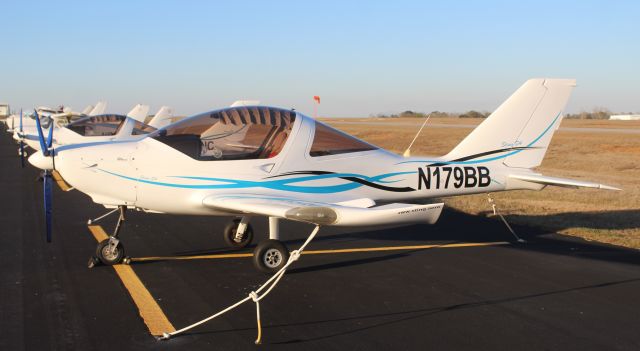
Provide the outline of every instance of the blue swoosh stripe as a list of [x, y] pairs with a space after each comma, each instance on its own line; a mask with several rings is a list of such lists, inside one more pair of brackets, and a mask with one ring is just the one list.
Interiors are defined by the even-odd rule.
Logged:
[[[356, 182], [349, 182], [344, 184], [325, 186], [303, 186], [291, 185], [291, 183], [295, 183], [332, 178], [338, 178], [347, 176], [360, 178], [372, 182], [391, 182], [384, 179], [400, 175], [411, 174], [415, 174], [415, 171], [407, 172], [399, 172], [384, 174], [372, 177], [356, 174], [347, 173], [337, 174], [331, 174], [264, 181], [234, 180], [236, 179], [217, 178], [186, 176], [172, 176], [176, 178], [219, 182], [227, 184], [181, 184], [155, 181], [127, 176], [102, 169], [98, 169], [102, 172], [122, 178], [143, 183], [167, 187], [193, 189], [238, 189], [261, 188], [284, 191], [302, 193], [334, 193], [352, 190], [363, 186], [364, 185]], [[392, 182], [401, 181], [397, 180]]]

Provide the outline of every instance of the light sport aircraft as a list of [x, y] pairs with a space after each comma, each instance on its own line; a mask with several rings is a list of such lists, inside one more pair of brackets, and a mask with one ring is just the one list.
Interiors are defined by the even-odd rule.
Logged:
[[[40, 107], [36, 109], [38, 116], [42, 119], [41, 122], [44, 127], [48, 129], [49, 123], [53, 123], [58, 126], [63, 126], [82, 117], [94, 115], [103, 114], [106, 108], [106, 102], [100, 101], [95, 106], [89, 105], [81, 112], [74, 111], [69, 107], [57, 110], [46, 107]], [[8, 127], [7, 132], [14, 134], [14, 140], [20, 131], [15, 127], [19, 126], [20, 118], [22, 118], [22, 125], [24, 129], [28, 129], [35, 132], [35, 120], [36, 112], [22, 116], [18, 115], [14, 115], [7, 119], [6, 123]]]
[[[99, 142], [140, 138], [149, 132], [158, 129], [144, 123], [149, 110], [149, 105], [136, 104], [126, 115], [112, 114], [106, 114], [90, 115], [74, 121], [66, 125], [60, 126], [54, 125], [55, 131], [52, 147], [58, 147], [64, 145], [93, 142]], [[14, 139], [18, 140], [22, 139], [29, 147], [36, 150], [40, 150], [37, 125], [32, 128], [25, 128], [23, 132], [18, 134]], [[156, 125], [165, 125], [165, 121], [171, 117], [169, 107], [164, 107], [160, 109], [159, 121]]]
[[[15, 135], [19, 131], [19, 127], [26, 128], [32, 128], [36, 126], [35, 120], [36, 112], [28, 114], [19, 114], [13, 115], [8, 118], [5, 123], [7, 126], [7, 132]], [[43, 119], [41, 122], [47, 128], [49, 124], [53, 115], [63, 113], [63, 111], [50, 108], [45, 106], [41, 106], [35, 109], [38, 116]]]
[[[54, 114], [50, 116], [51, 120], [57, 127], [61, 127], [66, 125], [71, 122], [84, 117], [89, 116], [102, 114], [105, 112], [107, 105], [105, 101], [99, 101], [95, 106], [89, 105], [81, 112], [76, 112], [69, 108], [65, 108], [63, 112]], [[35, 125], [32, 126], [35, 127]]]
[[[561, 122], [562, 113], [576, 81], [565, 79], [533, 79], [526, 82], [448, 154], [441, 157], [422, 157], [404, 158], [339, 131], [296, 111], [262, 106], [238, 106], [195, 115], [154, 132], [141, 140], [82, 146], [78, 145], [44, 148], [45, 152], [35, 154], [28, 160], [41, 169], [57, 169], [66, 182], [88, 195], [97, 203], [120, 209], [120, 217], [113, 234], [98, 245], [96, 256], [103, 264], [116, 264], [124, 258], [124, 249], [118, 235], [127, 208], [173, 214], [240, 216], [223, 231], [226, 242], [233, 247], [243, 247], [251, 241], [253, 233], [248, 221], [253, 216], [269, 217], [269, 240], [262, 240], [254, 251], [254, 263], [261, 271], [276, 272], [287, 262], [289, 251], [279, 240], [278, 220], [283, 219], [312, 223], [321, 226], [361, 226], [436, 223], [444, 203], [424, 204], [425, 200], [442, 197], [523, 189], [540, 190], [548, 185], [619, 190], [597, 183], [544, 176], [531, 170], [541, 164], [553, 134]], [[41, 144], [45, 144], [44, 134], [40, 133]]]

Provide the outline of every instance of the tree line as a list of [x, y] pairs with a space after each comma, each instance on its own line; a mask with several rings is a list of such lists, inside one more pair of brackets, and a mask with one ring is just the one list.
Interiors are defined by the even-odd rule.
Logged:
[[[424, 118], [430, 115], [435, 118], [487, 118], [492, 112], [471, 110], [463, 113], [448, 112], [434, 111], [430, 113], [418, 112], [410, 110], [407, 110], [402, 112], [394, 114], [381, 114], [373, 115], [370, 117], [389, 118]], [[570, 113], [565, 113], [564, 118], [571, 119], [609, 119], [613, 112], [605, 108], [599, 107], [594, 109], [591, 111], [584, 111], [572, 114]]]

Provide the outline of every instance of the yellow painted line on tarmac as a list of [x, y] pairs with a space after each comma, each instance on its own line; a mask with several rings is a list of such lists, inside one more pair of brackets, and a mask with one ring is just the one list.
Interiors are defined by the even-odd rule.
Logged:
[[106, 233], [100, 225], [89, 225], [88, 227], [90, 231], [98, 242], [108, 239], [108, 235]]
[[437, 248], [439, 249], [446, 248], [478, 247], [505, 245], [511, 244], [508, 242], [486, 242], [482, 243], [464, 243], [442, 244], [421, 245], [405, 246], [392, 246], [384, 247], [362, 248], [339, 249], [327, 250], [314, 250], [304, 251], [303, 254], [333, 254], [342, 253], [365, 252], [391, 251], [410, 250], [417, 250]]
[[[410, 250], [418, 250], [438, 248], [438, 249], [445, 248], [482, 247], [490, 246], [507, 245], [511, 243], [507, 242], [483, 242], [481, 243], [463, 243], [441, 244], [420, 245], [408, 246], [391, 246], [383, 247], [361, 248], [336, 249], [328, 250], [305, 250], [302, 255], [325, 254], [336, 254], [344, 253], [367, 252], [393, 251]], [[181, 256], [161, 256], [147, 257], [131, 258], [132, 262], [154, 261], [175, 260], [187, 260], [210, 259], [243, 258], [252, 257], [253, 253], [239, 253], [237, 254], [217, 254], [203, 255]]]
[[62, 177], [56, 170], [53, 170], [52, 175], [54, 179], [58, 185], [62, 190], [66, 192], [72, 189], [72, 188]]
[[[174, 327], [168, 319], [153, 297], [133, 270], [129, 265], [118, 264], [111, 267], [113, 267], [136, 305], [143, 320], [147, 326], [151, 334], [157, 336], [161, 335], [165, 332], [169, 333], [175, 331]], [[89, 225], [89, 229], [97, 241], [99, 242], [108, 238], [108, 236], [100, 225]]]
[[212, 259], [240, 258], [252, 257], [254, 253], [239, 253], [237, 254], [219, 254], [203, 255], [181, 256], [158, 256], [131, 258], [131, 262], [156, 261], [184, 260]]

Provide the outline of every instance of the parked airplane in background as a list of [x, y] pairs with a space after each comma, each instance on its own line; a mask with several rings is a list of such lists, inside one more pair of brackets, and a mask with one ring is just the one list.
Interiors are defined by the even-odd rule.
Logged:
[[[48, 127], [52, 120], [57, 126], [63, 126], [74, 120], [87, 116], [103, 114], [107, 106], [106, 102], [98, 102], [95, 106], [89, 105], [81, 112], [74, 112], [71, 108], [66, 108], [62, 111], [58, 110], [54, 110], [46, 107], [40, 107], [36, 109], [37, 113], [43, 120], [41, 121], [44, 128], [48, 128]], [[7, 132], [14, 134], [14, 139], [16, 138], [16, 134], [19, 133], [18, 127], [20, 123], [20, 114], [15, 114], [8, 118], [6, 122], [7, 128], [8, 126]], [[22, 119], [22, 124], [23, 128], [35, 131], [35, 113], [23, 113]]]
[[[35, 113], [22, 113], [22, 116], [19, 114], [15, 114], [7, 118], [6, 122], [7, 128], [7, 132], [14, 134], [17, 132], [17, 129], [20, 125], [20, 119], [22, 118], [22, 128], [30, 128], [35, 127]], [[62, 111], [49, 108], [50, 107], [41, 106], [35, 109], [39, 117], [43, 119], [43, 126], [47, 127], [50, 122], [50, 118], [49, 117], [55, 114], [62, 113]]]
[[240, 216], [224, 230], [224, 238], [231, 247], [244, 247], [251, 241], [253, 233], [248, 221], [255, 216], [269, 217], [269, 240], [262, 240], [254, 250], [254, 263], [261, 271], [276, 272], [287, 262], [289, 251], [279, 240], [278, 220], [285, 219], [311, 223], [321, 226], [358, 226], [436, 223], [444, 203], [424, 204], [425, 200], [462, 195], [524, 189], [540, 190], [549, 185], [618, 190], [603, 184], [545, 176], [532, 170], [542, 162], [554, 132], [558, 127], [575, 81], [567, 79], [533, 79], [526, 82], [508, 99], [449, 153], [441, 157], [402, 157], [351, 136], [293, 110], [261, 106], [238, 106], [195, 115], [153, 132], [140, 140], [51, 147], [51, 137], [45, 138], [40, 128], [39, 136], [43, 151], [28, 158], [33, 165], [46, 170], [56, 169], [69, 184], [90, 196], [94, 202], [120, 209], [120, 218], [113, 234], [98, 245], [96, 256], [103, 264], [116, 264], [124, 258], [124, 248], [118, 234], [127, 208], [173, 214]]
[[[64, 126], [54, 126], [55, 139], [53, 141], [53, 147], [70, 144], [139, 138], [148, 132], [157, 129], [143, 123], [147, 116], [150, 106], [138, 104], [131, 109], [126, 115], [108, 114], [90, 115], [74, 121]], [[24, 132], [15, 134], [14, 137], [17, 141], [23, 140], [29, 147], [36, 150], [40, 150], [37, 125], [32, 128], [24, 128]], [[163, 112], [163, 120], [165, 117]]]
[[71, 122], [84, 117], [89, 116], [104, 114], [106, 110], [107, 104], [103, 101], [99, 101], [95, 106], [89, 105], [81, 112], [77, 112], [73, 111], [69, 108], [65, 109], [62, 113], [55, 114], [50, 116], [54, 124], [58, 127], [62, 127], [66, 125]]

